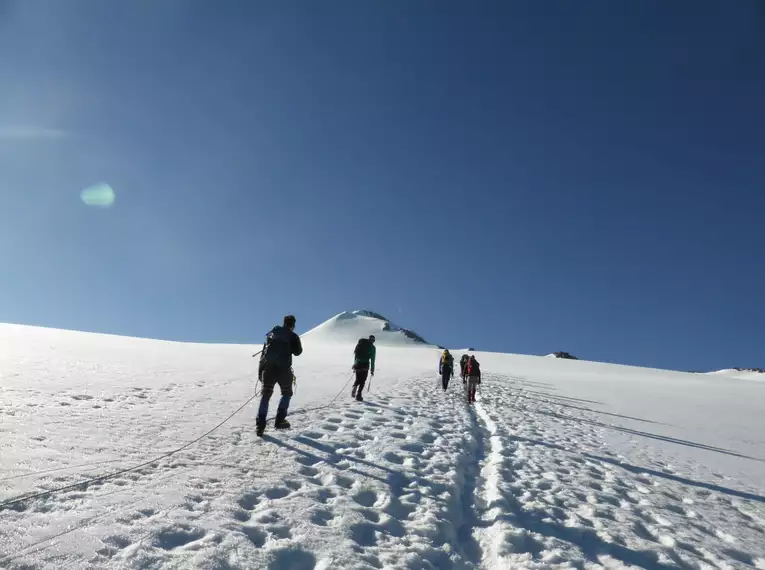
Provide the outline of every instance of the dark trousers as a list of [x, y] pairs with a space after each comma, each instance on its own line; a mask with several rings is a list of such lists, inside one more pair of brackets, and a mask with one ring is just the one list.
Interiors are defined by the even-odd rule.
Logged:
[[262, 379], [263, 387], [257, 418], [257, 423], [265, 425], [268, 413], [269, 403], [276, 384], [280, 385], [281, 393], [281, 398], [277, 408], [276, 421], [282, 420], [286, 418], [290, 400], [293, 394], [292, 386], [293, 380], [291, 371], [273, 367], [266, 367], [263, 371]]
[[354, 383], [352, 392], [357, 396], [361, 394], [365, 385], [369, 372], [369, 368], [356, 368], [355, 370], [356, 378]]
[[445, 391], [447, 390], [449, 381], [451, 377], [451, 371], [446, 370], [442, 374], [442, 380], [443, 390]]

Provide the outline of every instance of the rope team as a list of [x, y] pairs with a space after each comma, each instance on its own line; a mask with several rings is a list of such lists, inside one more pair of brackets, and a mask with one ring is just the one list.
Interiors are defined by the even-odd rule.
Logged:
[[[262, 384], [261, 398], [256, 419], [256, 436], [263, 436], [265, 431], [270, 400], [276, 385], [280, 386], [281, 394], [274, 423], [274, 430], [290, 429], [291, 425], [286, 418], [293, 393], [295, 378], [292, 368], [292, 356], [301, 356], [303, 349], [300, 337], [295, 333], [296, 319], [293, 315], [286, 315], [282, 325], [274, 327], [267, 335], [260, 357], [258, 372], [258, 379]], [[369, 375], [374, 376], [376, 355], [375, 336], [370, 334], [369, 338], [360, 338], [354, 351], [354, 363], [352, 367], [356, 378], [350, 395], [358, 401], [363, 401], [362, 393]]]
[[[256, 436], [263, 436], [266, 427], [269, 405], [275, 386], [279, 385], [281, 392], [274, 423], [274, 429], [279, 430], [287, 429], [291, 427], [286, 418], [296, 382], [292, 367], [292, 357], [302, 355], [303, 349], [300, 337], [295, 333], [296, 319], [293, 315], [286, 315], [282, 325], [274, 327], [267, 335], [260, 356], [258, 371], [258, 379], [262, 384], [261, 398], [256, 419]], [[368, 379], [371, 387], [370, 376], [374, 378], [376, 354], [375, 336], [370, 334], [369, 338], [360, 338], [353, 352], [354, 360], [352, 368], [356, 377], [351, 392], [351, 397], [363, 402], [362, 394]], [[481, 382], [480, 366], [474, 355], [469, 356], [465, 353], [460, 360], [461, 375], [469, 404], [475, 401], [476, 388]], [[454, 374], [454, 359], [449, 351], [445, 349], [439, 362], [439, 372], [441, 376], [443, 390], [447, 391], [449, 380]]]
[[[463, 354], [460, 360], [460, 373], [467, 396], [467, 403], [474, 403], [477, 387], [481, 382], [481, 376], [480, 365], [474, 355]], [[449, 381], [454, 374], [454, 359], [449, 350], [444, 350], [439, 361], [439, 373], [441, 376], [443, 390], [447, 392]]]

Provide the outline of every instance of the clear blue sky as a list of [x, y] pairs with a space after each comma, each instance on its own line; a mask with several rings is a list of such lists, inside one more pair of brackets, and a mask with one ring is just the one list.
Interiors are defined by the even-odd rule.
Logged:
[[[286, 312], [296, 313], [302, 331], [345, 309], [370, 308], [440, 344], [536, 354], [565, 349], [583, 358], [682, 369], [765, 365], [765, 4], [752, 1], [539, 2], [333, 1], [179, 0], [112, 1], [0, 0], [0, 321], [180, 340], [255, 343]], [[86, 207], [79, 191], [98, 182], [110, 183], [117, 195], [112, 209]]]

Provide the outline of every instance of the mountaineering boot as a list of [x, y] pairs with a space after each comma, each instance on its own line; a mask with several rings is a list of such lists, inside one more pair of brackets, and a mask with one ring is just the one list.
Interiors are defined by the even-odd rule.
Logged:
[[357, 386], [355, 383], [352, 388], [351, 396], [353, 399], [356, 395]]
[[356, 396], [356, 400], [361, 402], [364, 401], [360, 390]]
[[291, 425], [286, 419], [282, 418], [280, 419], [276, 419], [275, 422], [275, 429], [280, 430], [290, 429]]
[[256, 426], [256, 436], [261, 437], [263, 436], [265, 428], [265, 423], [257, 423]]

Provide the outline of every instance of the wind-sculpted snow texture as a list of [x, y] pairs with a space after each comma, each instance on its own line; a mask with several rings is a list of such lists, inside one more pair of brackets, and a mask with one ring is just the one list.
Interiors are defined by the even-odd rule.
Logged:
[[[194, 446], [140, 469], [0, 509], [0, 569], [72, 568], [171, 568], [304, 570], [402, 568], [414, 569], [597, 568], [702, 569], [765, 568], [764, 383], [583, 362], [476, 352], [486, 374], [475, 405], [468, 407], [458, 378], [445, 394], [436, 375], [437, 349], [384, 345], [378, 348], [378, 372], [364, 403], [351, 400], [347, 385], [352, 347], [316, 333], [307, 337], [305, 355], [295, 360], [299, 382], [290, 432], [267, 431], [263, 440], [254, 436], [254, 403]], [[0, 325], [0, 339], [8, 350], [0, 355], [0, 503], [24, 494], [63, 486], [134, 465], [178, 447], [207, 431], [242, 404], [254, 392], [252, 347], [187, 345]]]

